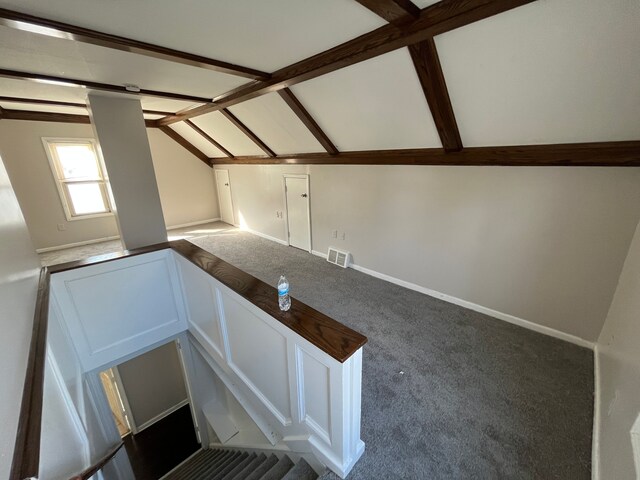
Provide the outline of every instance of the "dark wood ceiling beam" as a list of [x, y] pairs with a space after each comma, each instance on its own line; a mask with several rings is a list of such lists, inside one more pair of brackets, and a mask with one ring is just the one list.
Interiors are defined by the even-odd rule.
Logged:
[[439, 148], [425, 149], [390, 150], [343, 152], [336, 155], [323, 153], [284, 155], [275, 158], [259, 157], [236, 157], [232, 160], [221, 158], [210, 159], [212, 164], [306, 164], [329, 165], [428, 165], [451, 166], [591, 166], [618, 167], [640, 167], [640, 140], [627, 142], [612, 142], [492, 147], [478, 147], [466, 148], [461, 151], [448, 153]]
[[3, 118], [9, 120], [39, 121], [65, 123], [90, 124], [90, 120], [88, 115], [81, 115], [47, 112], [42, 112], [22, 110], [15, 110], [5, 109], [4, 111]]
[[[38, 99], [34, 99], [19, 97], [0, 96], [0, 103], [4, 102], [11, 103], [20, 103], [38, 105], [46, 105], [62, 107], [82, 108], [87, 110], [87, 105], [83, 103], [78, 103]], [[151, 110], [143, 109], [143, 113], [157, 115], [171, 115], [174, 113], [170, 112], [157, 110]]]
[[301, 103], [288, 87], [278, 91], [278, 92], [281, 97], [307, 128], [328, 153], [333, 154], [337, 154], [338, 150], [328, 137]]
[[449, 152], [462, 150], [463, 146], [443, 73], [434, 40], [430, 38], [419, 43], [408, 46], [417, 73], [444, 149]]
[[159, 126], [160, 130], [180, 145], [207, 165], [211, 167], [210, 158], [193, 145], [187, 140], [175, 131], [169, 127], [165, 126]]
[[107, 48], [128, 52], [168, 61], [252, 79], [267, 79], [271, 76], [265, 72], [201, 56], [130, 39], [43, 18], [5, 9], [0, 9], [0, 25], [11, 28], [52, 37], [73, 40], [79, 42], [92, 44]]
[[5, 69], [0, 69], [0, 77], [60, 85], [64, 86], [126, 94], [140, 96], [148, 96], [199, 103], [208, 103], [210, 99], [194, 96], [175, 93], [157, 91], [153, 90], [141, 89], [134, 91], [127, 90], [127, 87], [123, 85], [115, 85], [83, 80], [60, 77], [29, 72], [25, 72]]
[[[0, 118], [10, 120], [36, 121], [62, 123], [85, 124], [89, 124], [91, 123], [89, 115], [80, 115], [63, 113], [20, 110], [4, 109], [0, 108], [2, 114]], [[147, 128], [159, 128], [158, 120], [153, 120], [145, 119], [145, 124]]]
[[397, 27], [402, 27], [415, 20], [420, 16], [420, 9], [409, 0], [355, 0], [360, 4], [371, 11]]
[[[276, 154], [256, 135], [234, 115], [227, 109], [223, 109], [219, 111], [232, 123], [240, 130], [254, 143], [270, 157], [276, 157]], [[161, 124], [161, 118], [159, 122]]]
[[271, 79], [261, 82], [252, 82], [213, 99], [213, 103], [193, 108], [181, 114], [161, 119], [161, 124], [166, 125], [222, 109], [320, 76], [425, 40], [435, 36], [532, 2], [537, 0], [443, 0], [420, 11], [420, 15], [415, 21], [400, 29], [389, 24], [319, 54], [313, 56], [274, 72]]
[[190, 120], [186, 120], [185, 123], [188, 125], [219, 150], [223, 152], [226, 156], [230, 158], [234, 158], [234, 155], [228, 150], [203, 130]]

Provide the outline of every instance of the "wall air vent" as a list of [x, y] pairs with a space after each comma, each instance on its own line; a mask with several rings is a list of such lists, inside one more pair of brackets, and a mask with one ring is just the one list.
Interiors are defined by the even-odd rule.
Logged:
[[335, 264], [343, 268], [347, 268], [349, 261], [349, 252], [342, 251], [329, 247], [327, 258], [328, 262]]

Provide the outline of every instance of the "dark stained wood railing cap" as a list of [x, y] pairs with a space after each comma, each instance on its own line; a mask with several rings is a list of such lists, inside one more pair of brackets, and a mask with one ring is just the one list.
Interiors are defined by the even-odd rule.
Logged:
[[185, 240], [169, 241], [172, 249], [222, 283], [335, 359], [343, 363], [354, 353], [368, 341], [366, 337], [298, 300], [293, 299], [290, 311], [283, 312], [279, 309], [277, 292], [276, 288], [258, 279], [197, 246]]

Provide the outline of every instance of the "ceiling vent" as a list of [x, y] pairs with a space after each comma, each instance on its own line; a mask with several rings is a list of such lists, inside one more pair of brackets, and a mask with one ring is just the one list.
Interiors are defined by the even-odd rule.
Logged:
[[343, 268], [347, 268], [349, 261], [349, 252], [342, 251], [329, 247], [327, 259], [328, 262], [335, 264]]

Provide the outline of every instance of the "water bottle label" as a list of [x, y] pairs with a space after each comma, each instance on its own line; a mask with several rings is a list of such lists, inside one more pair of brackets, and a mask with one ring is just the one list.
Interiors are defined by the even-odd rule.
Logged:
[[286, 289], [279, 289], [278, 292], [279, 296], [283, 296], [288, 294], [289, 293], [289, 289], [288, 288]]

